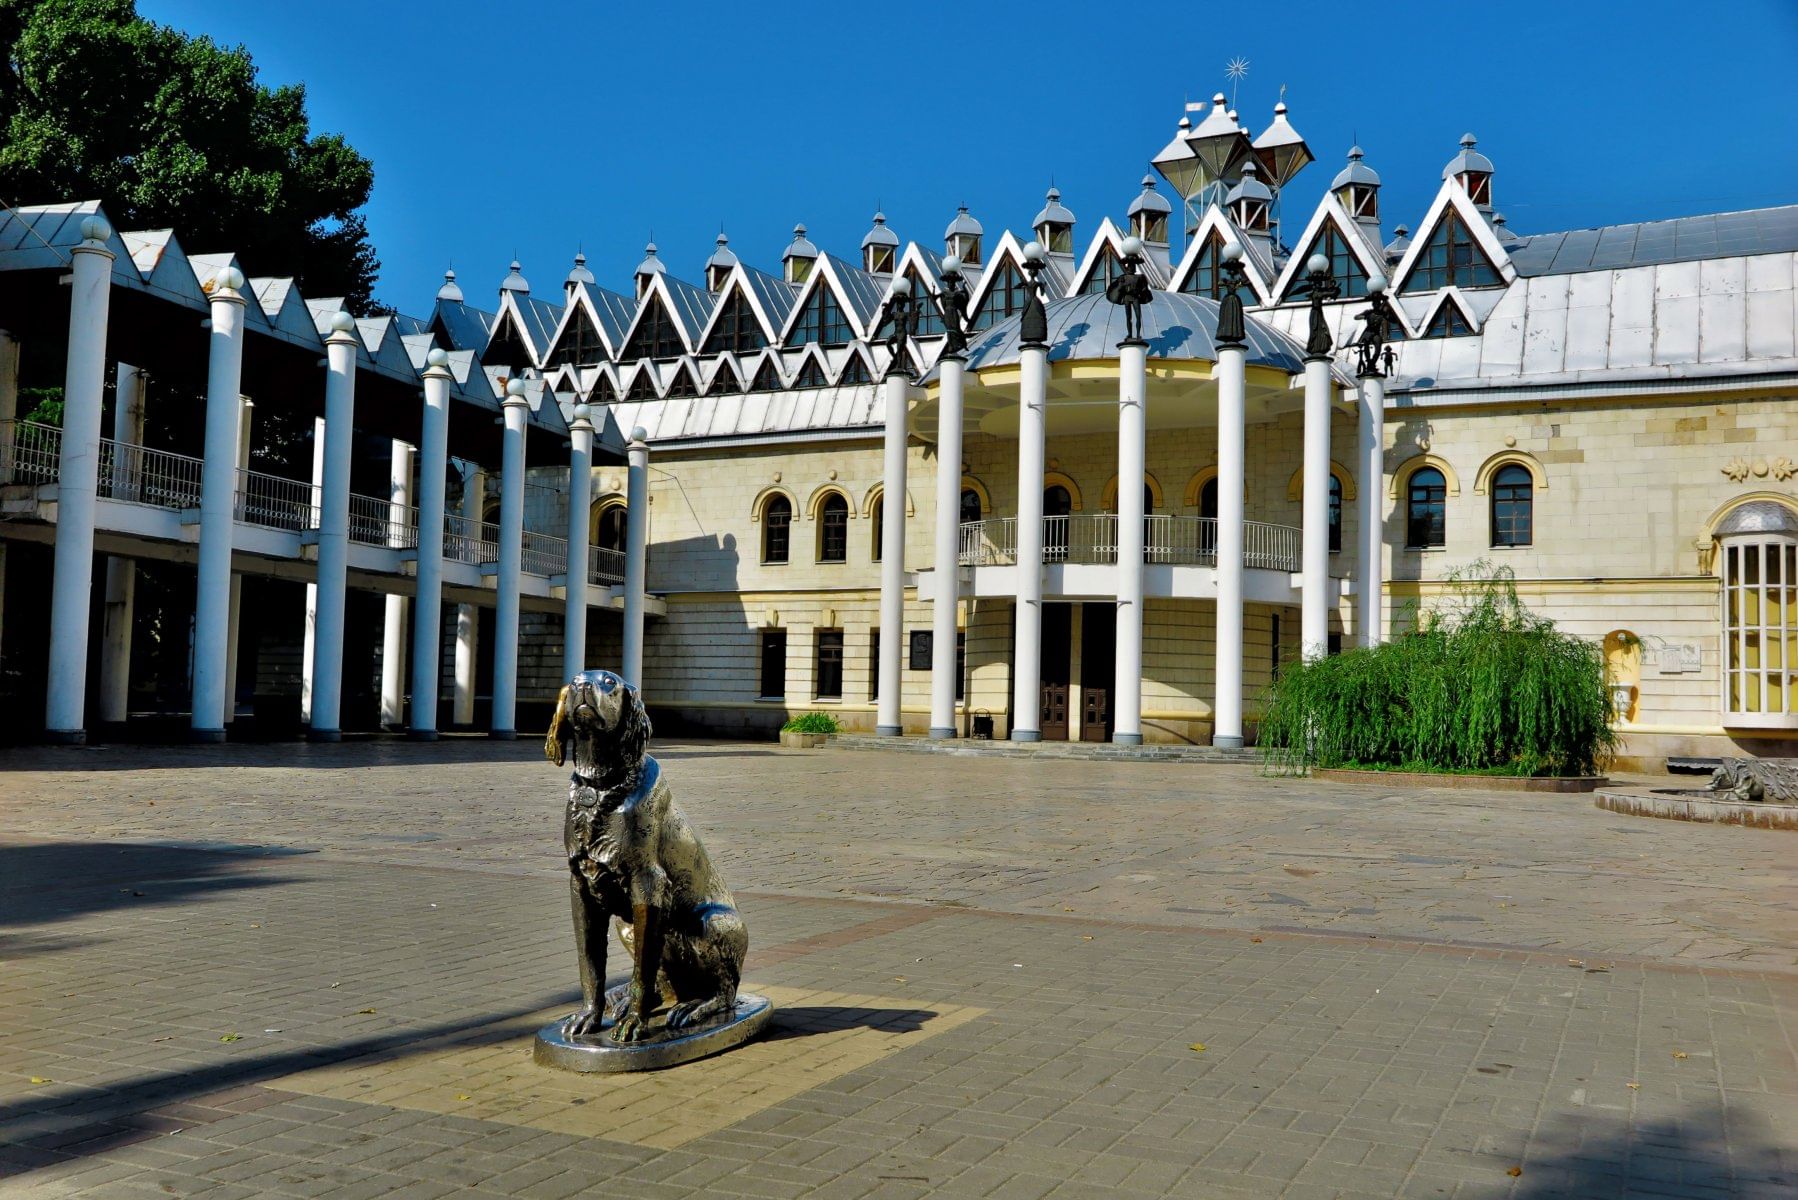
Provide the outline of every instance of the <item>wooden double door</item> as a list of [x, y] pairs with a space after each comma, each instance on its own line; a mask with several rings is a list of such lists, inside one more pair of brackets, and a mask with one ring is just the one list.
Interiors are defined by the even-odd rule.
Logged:
[[1043, 740], [1069, 740], [1077, 721], [1080, 741], [1099, 742], [1108, 741], [1113, 727], [1110, 698], [1115, 674], [1115, 605], [1099, 602], [1080, 604], [1079, 704], [1074, 705], [1074, 633], [1075, 606], [1066, 602], [1044, 604], [1041, 640], [1042, 694], [1040, 728]]

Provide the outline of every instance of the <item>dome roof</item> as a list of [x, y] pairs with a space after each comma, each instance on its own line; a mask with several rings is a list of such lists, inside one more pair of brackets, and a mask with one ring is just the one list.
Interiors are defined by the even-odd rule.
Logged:
[[1272, 191], [1258, 179], [1258, 169], [1254, 161], [1243, 163], [1241, 178], [1229, 191], [1226, 197], [1226, 204], [1233, 204], [1240, 200], [1251, 199], [1272, 202]]
[[464, 295], [456, 281], [456, 275], [453, 269], [447, 269], [444, 276], [444, 282], [435, 297], [439, 300], [459, 303], [464, 300]]
[[716, 239], [716, 248], [706, 261], [705, 266], [707, 270], [718, 269], [728, 270], [738, 264], [737, 256], [728, 249], [728, 236], [721, 230]]
[[1740, 505], [1729, 512], [1713, 531], [1713, 536], [1719, 538], [1735, 535], [1758, 534], [1773, 534], [1798, 537], [1798, 513], [1784, 504], [1768, 500], [1757, 500]]
[[500, 287], [502, 292], [509, 291], [528, 294], [530, 290], [528, 283], [521, 273], [521, 263], [515, 259], [510, 264], [509, 274], [502, 280]]
[[951, 221], [944, 234], [945, 239], [960, 235], [981, 236], [984, 232], [983, 227], [979, 221], [971, 216], [966, 205], [960, 205], [958, 209], [957, 216]]
[[1348, 163], [1337, 175], [1331, 185], [1330, 191], [1339, 190], [1345, 186], [1354, 185], [1377, 187], [1381, 185], [1380, 176], [1372, 169], [1363, 163], [1363, 150], [1358, 145], [1351, 148], [1347, 155]]
[[1448, 179], [1467, 172], [1494, 173], [1494, 166], [1488, 158], [1475, 150], [1476, 140], [1473, 134], [1469, 132], [1463, 135], [1460, 141], [1461, 151], [1448, 163], [1443, 172], [1443, 178]]
[[[1142, 310], [1142, 334], [1149, 344], [1148, 357], [1171, 360], [1216, 361], [1215, 334], [1219, 305], [1213, 298], [1154, 290]], [[1110, 302], [1101, 292], [1051, 301], [1046, 306], [1051, 361], [1117, 359], [1117, 344], [1125, 334], [1125, 320], [1121, 307]], [[1297, 373], [1303, 371], [1304, 347], [1288, 335], [1252, 317], [1247, 317], [1247, 363]], [[978, 337], [970, 347], [967, 370], [975, 371], [1020, 360], [1020, 313], [1000, 322]]]
[[595, 283], [595, 276], [586, 266], [586, 260], [584, 252], [577, 252], [573, 262], [573, 266], [565, 280], [565, 285], [591, 284]]
[[665, 266], [657, 256], [657, 247], [653, 241], [646, 245], [645, 252], [646, 257], [640, 265], [636, 268], [635, 275], [640, 276], [665, 273]]
[[886, 227], [884, 213], [876, 212], [873, 217], [873, 225], [860, 243], [863, 249], [873, 246], [888, 246], [897, 247], [900, 243], [896, 234], [890, 229]]
[[819, 253], [816, 247], [806, 237], [806, 228], [803, 223], [795, 224], [793, 240], [782, 254], [782, 262], [795, 258], [817, 258]]
[[1141, 185], [1142, 189], [1127, 210], [1127, 216], [1134, 216], [1140, 212], [1172, 213], [1171, 204], [1155, 190], [1156, 186], [1154, 176], [1145, 174]]
[[1072, 225], [1076, 220], [1075, 215], [1061, 204], [1061, 194], [1058, 188], [1052, 186], [1047, 190], [1045, 207], [1037, 214], [1032, 223], [1032, 228], [1038, 228], [1047, 223], [1054, 223]]

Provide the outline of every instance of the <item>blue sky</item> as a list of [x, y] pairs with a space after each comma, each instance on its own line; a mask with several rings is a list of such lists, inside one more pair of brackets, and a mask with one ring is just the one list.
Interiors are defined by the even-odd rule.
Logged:
[[1798, 110], [1798, 2], [1751, 0], [1705, 6], [1656, 0], [1239, 4], [913, 3], [903, 5], [599, 3], [577, 0], [328, 6], [213, 0], [138, 0], [144, 16], [250, 49], [266, 82], [305, 81], [314, 129], [341, 131], [376, 164], [369, 223], [383, 266], [378, 296], [409, 313], [426, 310], [445, 264], [452, 261], [471, 300], [490, 299], [514, 253], [539, 292], [558, 286], [579, 246], [603, 284], [625, 290], [651, 232], [674, 274], [697, 281], [721, 222], [740, 257], [773, 270], [797, 220], [823, 248], [853, 258], [877, 204], [902, 238], [936, 242], [961, 201], [989, 228], [1026, 229], [1052, 177], [1087, 235], [1107, 213], [1120, 220], [1150, 159], [1171, 136], [1184, 102], [1227, 88], [1224, 65], [1238, 55], [1251, 61], [1237, 107], [1253, 130], [1265, 128], [1280, 88], [1319, 161], [1296, 179], [1286, 201], [1289, 226], [1309, 213], [1355, 139], [1384, 179], [1385, 229], [1420, 218], [1465, 130], [1496, 163], [1496, 204], [1520, 233], [1798, 202], [1793, 112]]

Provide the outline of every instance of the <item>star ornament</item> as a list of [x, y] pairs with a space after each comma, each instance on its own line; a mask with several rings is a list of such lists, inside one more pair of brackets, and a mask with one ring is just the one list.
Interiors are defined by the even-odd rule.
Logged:
[[1226, 74], [1231, 80], [1239, 82], [1249, 73], [1250, 62], [1246, 58], [1236, 57], [1229, 61], [1226, 68]]

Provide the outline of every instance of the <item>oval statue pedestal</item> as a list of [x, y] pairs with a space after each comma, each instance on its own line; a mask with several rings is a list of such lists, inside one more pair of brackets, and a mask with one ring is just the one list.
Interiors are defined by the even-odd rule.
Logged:
[[774, 1009], [767, 997], [751, 993], [739, 993], [734, 1010], [692, 1028], [677, 1030], [658, 1029], [639, 1042], [619, 1043], [611, 1039], [612, 1021], [606, 1021], [598, 1035], [570, 1037], [564, 1033], [566, 1019], [543, 1027], [536, 1036], [533, 1055], [536, 1064], [585, 1073], [619, 1073], [661, 1069], [719, 1053], [744, 1043], [763, 1030]]

